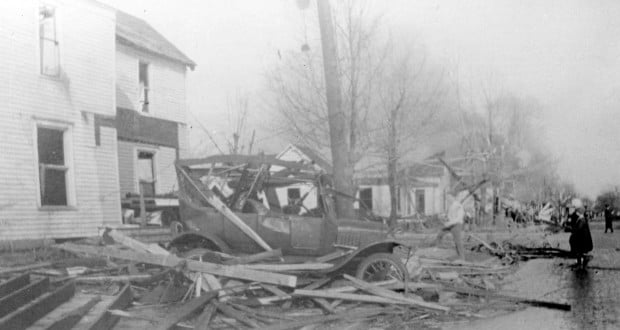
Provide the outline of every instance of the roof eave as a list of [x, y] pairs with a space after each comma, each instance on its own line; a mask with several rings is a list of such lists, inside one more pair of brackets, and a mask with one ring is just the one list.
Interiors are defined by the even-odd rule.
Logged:
[[190, 60], [190, 61], [183, 60], [169, 56], [160, 52], [155, 51], [139, 45], [116, 33], [116, 41], [127, 46], [161, 57], [175, 62], [180, 63], [188, 67], [193, 71], [197, 65], [196, 63]]

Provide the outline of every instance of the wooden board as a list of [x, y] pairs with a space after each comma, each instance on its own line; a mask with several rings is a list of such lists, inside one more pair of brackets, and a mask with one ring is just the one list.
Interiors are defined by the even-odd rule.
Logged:
[[133, 298], [133, 294], [130, 285], [125, 285], [118, 294], [111, 302], [106, 308], [104, 312], [100, 314], [92, 320], [87, 324], [83, 324], [79, 323], [75, 329], [102, 330], [107, 330], [112, 328], [118, 321], [119, 317], [108, 312], [108, 310], [113, 309], [124, 309], [131, 304]]
[[[56, 322], [73, 311], [89, 302], [92, 298], [98, 297], [98, 295], [81, 293], [78, 292], [69, 300], [63, 303], [58, 306], [53, 310], [40, 319], [27, 329], [30, 330], [44, 330], [49, 328]], [[101, 299], [104, 299], [110, 296], [102, 296]], [[88, 312], [83, 315], [86, 315], [90, 312]]]
[[272, 258], [281, 258], [282, 254], [281, 249], [273, 249], [275, 250], [261, 252], [261, 253], [238, 257], [230, 260], [225, 261], [224, 264], [228, 265], [245, 264], [261, 261]]
[[67, 301], [75, 294], [75, 282], [71, 281], [61, 287], [51, 292], [45, 294], [32, 301], [26, 305], [0, 319], [0, 329], [6, 329], [17, 330], [24, 329], [31, 325], [58, 306]]
[[116, 242], [126, 246], [137, 252], [142, 252], [163, 255], [168, 255], [169, 252], [156, 244], [147, 244], [134, 239], [116, 230], [112, 229], [104, 233], [108, 235]]
[[29, 284], [30, 282], [30, 275], [26, 273], [12, 278], [0, 284], [0, 299], [11, 293]]
[[286, 286], [295, 288], [297, 280], [295, 276], [271, 273], [256, 270], [248, 269], [243, 266], [229, 266], [198, 261], [180, 258], [175, 255], [170, 255], [166, 256], [120, 250], [113, 247], [98, 247], [65, 243], [54, 247], [77, 253], [87, 253], [96, 255], [105, 256], [137, 262], [152, 264], [169, 267], [175, 267], [179, 265], [183, 262], [188, 270], [213, 274], [226, 277], [242, 279], [252, 281]]
[[157, 330], [167, 330], [173, 328], [175, 324], [182, 321], [190, 315], [198, 310], [204, 306], [208, 302], [218, 296], [216, 291], [206, 293], [200, 297], [193, 299], [176, 310], [169, 313], [164, 321], [158, 324], [155, 328]]

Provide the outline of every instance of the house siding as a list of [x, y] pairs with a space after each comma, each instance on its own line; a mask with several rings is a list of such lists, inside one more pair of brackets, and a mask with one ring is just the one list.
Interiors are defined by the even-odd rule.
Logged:
[[[0, 2], [0, 76], [0, 93], [2, 117], [0, 124], [0, 151], [4, 156], [0, 158], [0, 240], [82, 237], [96, 235], [99, 226], [120, 222], [120, 206], [116, 152], [116, 129], [105, 127], [100, 131], [101, 146], [95, 144], [94, 114], [113, 116], [115, 112], [114, 89], [114, 13], [87, 2], [71, 1], [49, 1], [56, 7], [61, 73], [57, 79], [39, 74], [38, 11], [40, 1]], [[72, 208], [63, 210], [43, 210], [38, 205], [38, 171], [35, 132], [37, 123], [42, 121], [54, 122], [69, 127], [72, 158], [69, 162], [74, 180], [71, 188], [74, 192], [75, 204]], [[93, 66], [93, 58], [98, 60]]]

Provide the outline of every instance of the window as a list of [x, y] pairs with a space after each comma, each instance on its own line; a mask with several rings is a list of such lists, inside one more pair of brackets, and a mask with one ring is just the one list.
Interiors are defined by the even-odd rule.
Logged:
[[139, 183], [139, 192], [146, 196], [155, 196], [155, 184], [154, 159], [154, 152], [140, 151], [138, 152], [137, 171], [137, 175]]
[[372, 188], [363, 188], [365, 189], [361, 189], [359, 194], [361, 203], [360, 208], [363, 208], [369, 211], [372, 211], [373, 207]]
[[59, 45], [57, 37], [56, 22], [56, 15], [54, 7], [44, 6], [39, 8], [39, 28], [40, 50], [40, 68], [42, 74], [50, 76], [58, 76], [60, 72], [59, 53]]
[[37, 139], [40, 191], [41, 206], [68, 206], [70, 200], [68, 196], [69, 168], [67, 165], [65, 145], [65, 130], [42, 127], [37, 127]]
[[419, 189], [415, 190], [415, 200], [416, 212], [421, 215], [425, 215], [425, 191], [422, 189]]
[[149, 64], [144, 62], [139, 61], [139, 75], [140, 97], [140, 108], [142, 112], [149, 113], [149, 94], [150, 90], [149, 77]]

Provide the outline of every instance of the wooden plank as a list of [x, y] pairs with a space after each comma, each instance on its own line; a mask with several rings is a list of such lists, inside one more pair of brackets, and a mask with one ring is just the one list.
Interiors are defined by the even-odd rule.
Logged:
[[78, 323], [82, 317], [96, 305], [101, 300], [101, 296], [94, 296], [83, 305], [69, 312], [62, 316], [50, 326], [45, 329], [49, 330], [61, 330], [70, 329]]
[[19, 266], [7, 268], [0, 269], [0, 275], [9, 273], [20, 272], [28, 271], [30, 270], [42, 268], [49, 267], [53, 266], [54, 262], [41, 262], [43, 263], [32, 264], [34, 265]]
[[326, 291], [322, 290], [308, 290], [298, 289], [293, 292], [294, 297], [295, 296], [309, 297], [318, 298], [337, 299], [342, 300], [364, 302], [386, 304], [398, 304], [409, 305], [409, 303], [403, 301], [371, 295], [357, 294], [343, 293]]
[[212, 206], [221, 213], [244, 233], [266, 251], [271, 251], [272, 249], [257, 233], [242, 220], [229, 208], [210, 190], [202, 190], [196, 184], [184, 168], [177, 166], [177, 171], [184, 176], [187, 182], [191, 184], [194, 189]]
[[567, 304], [539, 300], [519, 297], [512, 296], [496, 293], [491, 292], [487, 290], [481, 290], [465, 288], [459, 288], [448, 286], [444, 286], [443, 289], [449, 291], [456, 292], [462, 294], [480, 296], [488, 298], [492, 298], [504, 300], [513, 302], [518, 303], [522, 303], [538, 307], [542, 307], [567, 311], [571, 311], [571, 305]]
[[14, 311], [27, 304], [36, 298], [42, 295], [49, 287], [49, 278], [45, 278], [23, 287], [0, 299], [0, 317], [3, 317], [8, 314]]
[[43, 295], [26, 305], [0, 319], [0, 329], [6, 329], [17, 330], [24, 329], [31, 325], [61, 304], [69, 300], [75, 294], [75, 282], [69, 280], [69, 282], [56, 290]]
[[88, 276], [76, 277], [74, 281], [81, 283], [88, 283], [107, 282], [105, 281], [112, 282], [134, 282], [134, 281], [138, 282], [151, 279], [151, 275], [145, 274], [140, 274], [138, 275], [128, 275], [106, 276]]
[[109, 310], [123, 309], [130, 305], [133, 299], [133, 294], [131, 290], [130, 285], [125, 285], [118, 294], [106, 308], [105, 310], [92, 320], [85, 324], [80, 324], [74, 329], [76, 330], [80, 329], [97, 330], [107, 330], [112, 328], [118, 321], [120, 317], [109, 312]]
[[243, 256], [228, 260], [223, 263], [226, 265], [247, 264], [273, 258], [281, 258], [282, 254], [281, 249], [273, 249], [273, 250], [261, 252], [259, 253], [246, 256]]
[[162, 255], [167, 255], [170, 253], [168, 251], [155, 244], [147, 244], [134, 239], [116, 230], [107, 228], [103, 235], [109, 235], [116, 242], [128, 247], [137, 252], [142, 252], [155, 254]]
[[169, 313], [164, 321], [158, 324], [155, 328], [157, 330], [165, 330], [172, 329], [177, 323], [182, 321], [198, 310], [208, 302], [218, 296], [216, 291], [206, 293], [200, 297], [191, 300], [187, 303], [183, 305], [175, 311]]
[[395, 292], [370, 283], [369, 283], [346, 274], [343, 274], [345, 278], [353, 283], [357, 287], [363, 290], [368, 292], [382, 297], [396, 300], [404, 302], [414, 306], [433, 310], [437, 310], [446, 312], [451, 309], [448, 307], [442, 306], [438, 304], [430, 303], [422, 301], [409, 298]]
[[324, 263], [302, 263], [300, 264], [256, 264], [244, 265], [244, 268], [249, 269], [268, 271], [278, 272], [295, 271], [301, 271], [322, 270], [332, 268], [334, 264]]
[[166, 256], [128, 251], [119, 250], [113, 247], [98, 247], [82, 245], [78, 245], [69, 243], [54, 246], [64, 250], [79, 253], [85, 253], [104, 256], [144, 263], [152, 264], [169, 267], [175, 267], [183, 262], [188, 270], [213, 274], [220, 276], [279, 285], [290, 287], [295, 287], [297, 280], [296, 276], [271, 273], [255, 270], [247, 269], [243, 266], [229, 266], [198, 261], [180, 258], [172, 254]]
[[1, 298], [27, 285], [30, 283], [30, 275], [27, 273], [14, 277], [0, 284], [0, 298]]
[[303, 327], [307, 325], [317, 324], [321, 324], [327, 322], [343, 319], [348, 319], [355, 320], [361, 318], [366, 318], [374, 316], [385, 313], [391, 311], [391, 309], [382, 308], [384, 309], [364, 310], [357, 311], [355, 310], [339, 314], [323, 316], [308, 317], [303, 319], [294, 321], [276, 324], [268, 326], [262, 328], [262, 330], [280, 330], [295, 329]]

